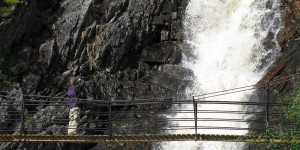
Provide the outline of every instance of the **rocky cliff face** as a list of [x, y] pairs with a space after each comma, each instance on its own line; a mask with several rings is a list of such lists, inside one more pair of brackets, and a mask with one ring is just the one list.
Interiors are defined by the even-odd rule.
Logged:
[[[10, 18], [0, 24], [0, 49], [1, 57], [9, 58], [20, 52], [27, 66], [25, 74], [19, 80], [21, 88], [17, 93], [30, 94], [63, 96], [66, 90], [65, 86], [69, 76], [83, 76], [86, 81], [84, 98], [95, 99], [106, 99], [111, 100], [162, 97], [167, 97], [177, 95], [181, 95], [185, 88], [189, 84], [189, 80], [185, 77], [191, 75], [190, 71], [180, 67], [182, 53], [186, 52], [183, 40], [183, 32], [182, 23], [187, 0], [51, 0], [24, 0], [22, 4], [18, 5]], [[261, 82], [269, 81], [277, 76], [299, 72], [299, 39], [300, 3], [296, 0], [282, 0], [283, 28], [278, 36], [282, 49], [283, 54], [270, 72]], [[72, 149], [80, 149], [87, 145], [35, 144], [2, 144], [0, 149], [32, 148], [49, 149], [67, 148]], [[93, 149], [104, 149], [108, 147], [118, 149], [122, 148], [129, 149], [151, 149], [151, 144], [137, 144], [109, 145], [98, 145]], [[36, 113], [37, 120], [43, 117], [42, 113]], [[56, 114], [62, 116], [67, 114], [61, 110], [62, 114]], [[48, 112], [53, 114], [57, 110]]]
[[299, 50], [300, 40], [300, 2], [296, 0], [282, 0], [281, 10], [282, 14], [282, 26], [281, 30], [278, 35], [277, 38], [278, 41], [281, 46], [281, 54], [280, 56], [271, 68], [268, 73], [260, 82], [267, 82], [273, 79], [277, 79], [281, 77], [283, 77], [290, 74], [300, 73], [300, 55]]
[[[2, 57], [7, 58], [17, 53], [21, 53], [26, 64], [26, 72], [20, 81], [21, 91], [18, 95], [31, 94], [63, 96], [66, 91], [65, 87], [68, 77], [81, 75], [86, 81], [84, 98], [113, 100], [124, 99], [149, 98], [160, 98], [181, 95], [189, 82], [186, 77], [190, 75], [190, 71], [180, 67], [181, 58], [184, 51], [182, 22], [185, 8], [187, 4], [186, 0], [80, 0], [27, 0], [17, 7], [11, 18], [1, 23], [0, 28], [0, 51]], [[57, 148], [82, 149], [87, 145], [47, 144], [2, 144], [0, 149], [20, 148], [59, 149]], [[43, 120], [44, 116], [51, 116], [59, 111], [58, 117], [69, 115], [63, 110], [49, 110], [45, 108], [35, 115], [35, 120]], [[106, 146], [118, 149], [121, 145], [103, 145], [97, 147], [104, 150]], [[151, 147], [151, 145], [129, 145], [122, 148], [142, 147]], [[30, 124], [26, 124], [26, 128], [30, 128]], [[49, 114], [44, 114], [45, 110]]]
[[15, 16], [0, 25], [0, 31], [1, 35], [0, 40], [1, 45], [0, 50], [2, 54], [9, 55], [13, 53], [22, 51], [26, 57], [28, 69], [28, 73], [24, 76], [22, 84], [25, 93], [55, 94], [61, 92], [65, 92], [63, 88], [66, 82], [66, 78], [71, 75], [80, 75], [86, 78], [88, 90], [87, 98], [121, 99], [146, 98], [153, 95], [162, 96], [169, 96], [181, 89], [173, 88], [179, 86], [181, 81], [169, 86], [165, 78], [183, 80], [178, 74], [187, 72], [177, 66], [180, 62], [182, 53], [181, 44], [183, 35], [181, 22], [183, 17], [183, 13], [186, 5], [186, 1], [169, 0], [153, 1], [148, 0], [138, 1], [133, 0], [111, 1], [104, 0], [52, 1], [39, 1], [31, 0], [19, 7]]

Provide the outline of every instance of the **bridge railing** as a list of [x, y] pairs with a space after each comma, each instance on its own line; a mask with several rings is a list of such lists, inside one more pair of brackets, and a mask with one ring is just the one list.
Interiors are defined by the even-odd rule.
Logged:
[[[239, 130], [258, 132], [264, 132], [266, 121], [263, 119], [267, 113], [264, 107], [269, 106], [269, 109], [280, 109], [288, 105], [284, 103], [242, 102], [226, 101], [197, 101], [187, 100], [185, 101], [164, 101], [136, 102], [132, 103], [129, 100], [126, 104], [117, 102], [82, 102], [81, 113], [81, 119], [78, 126], [78, 130], [79, 134], [98, 134], [113, 135], [144, 134], [154, 134], [169, 133], [183, 131], [178, 133], [194, 133], [198, 134], [211, 132], [213, 130], [220, 132], [229, 131], [224, 133], [230, 134], [233, 131], [241, 131]], [[15, 102], [5, 103], [1, 102], [1, 107], [8, 107], [7, 111], [1, 110], [1, 123], [0, 133], [4, 134], [16, 134], [20, 133], [25, 134], [67, 134], [69, 120], [68, 115], [68, 102], [64, 101], [59, 101], [26, 100], [21, 102]], [[232, 110], [202, 109], [194, 105], [199, 106], [204, 105], [222, 105], [225, 107], [234, 105], [241, 106], [256, 107], [255, 111], [241, 110]], [[283, 119], [285, 118], [278, 119], [278, 116], [284, 115], [283, 112], [269, 112], [269, 118], [276, 118], [276, 120], [269, 120], [268, 124], [288, 123], [293, 124], [290, 122]], [[252, 127], [247, 126], [243, 123], [251, 124]]]
[[[262, 133], [268, 136], [271, 128], [279, 124], [283, 124], [287, 127], [286, 130], [289, 130], [288, 126], [294, 123], [285, 118], [282, 109], [288, 106], [288, 103], [276, 102], [276, 96], [273, 90], [284, 90], [286, 85], [290, 83], [294, 83], [295, 79], [291, 77], [266, 84], [251, 86], [201, 95], [193, 96], [189, 98], [181, 99], [177, 98], [151, 99], [127, 100], [97, 100], [81, 99], [77, 102], [80, 107], [80, 119], [77, 129], [78, 134], [87, 135], [109, 135], [112, 139], [115, 135], [150, 134], [176, 134], [180, 133], [203, 134], [229, 134], [240, 135], [252, 133]], [[56, 135], [67, 134], [69, 119], [69, 98], [31, 95], [19, 95], [15, 93], [7, 92], [1, 92], [0, 97], [0, 134], [51, 134]], [[245, 92], [247, 98], [245, 100], [235, 99], [240, 97], [234, 95]]]

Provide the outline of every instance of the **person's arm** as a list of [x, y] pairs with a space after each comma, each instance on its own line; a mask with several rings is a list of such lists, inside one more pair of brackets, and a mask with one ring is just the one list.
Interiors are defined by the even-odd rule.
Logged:
[[77, 83], [76, 87], [80, 87], [84, 85], [85, 81], [83, 79], [79, 78], [78, 81], [78, 85]]

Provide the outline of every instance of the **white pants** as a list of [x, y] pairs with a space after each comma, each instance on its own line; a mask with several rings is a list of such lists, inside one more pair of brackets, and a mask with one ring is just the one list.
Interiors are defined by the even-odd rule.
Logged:
[[68, 130], [68, 134], [76, 134], [77, 132], [77, 126], [80, 119], [79, 113], [80, 111], [79, 107], [73, 107], [75, 108], [71, 108], [69, 112], [69, 123]]

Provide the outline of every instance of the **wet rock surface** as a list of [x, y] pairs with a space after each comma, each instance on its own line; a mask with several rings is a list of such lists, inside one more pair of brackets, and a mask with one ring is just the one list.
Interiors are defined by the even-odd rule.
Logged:
[[[300, 29], [300, 2], [295, 0], [282, 0], [281, 4], [282, 4], [281, 10], [282, 12], [282, 27], [278, 35], [277, 34], [277, 39], [279, 43], [281, 46], [281, 54], [274, 64], [271, 67], [268, 72], [265, 76], [259, 83], [265, 83], [270, 81], [273, 79], [278, 79], [285, 76], [292, 74], [300, 73], [299, 71], [300, 65], [300, 53], [299, 49], [300, 41]], [[269, 45], [265, 45], [266, 47], [271, 46]], [[265, 40], [268, 41], [268, 38]]]

